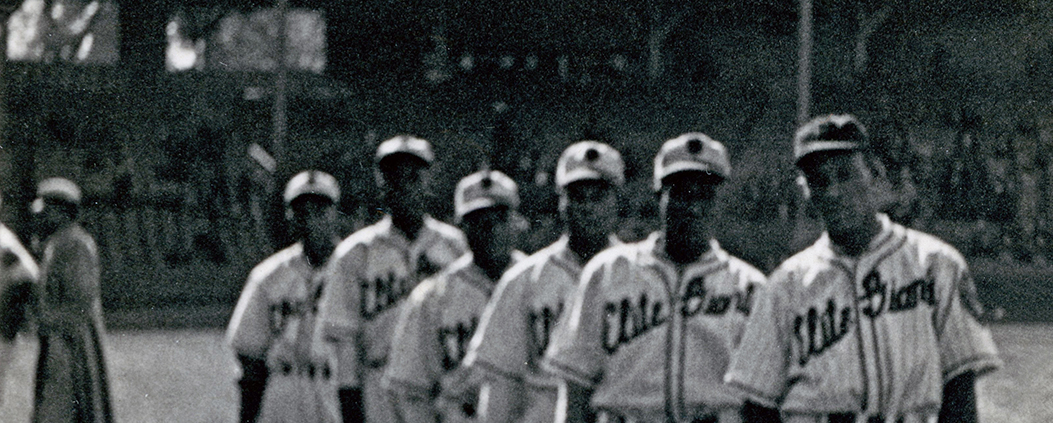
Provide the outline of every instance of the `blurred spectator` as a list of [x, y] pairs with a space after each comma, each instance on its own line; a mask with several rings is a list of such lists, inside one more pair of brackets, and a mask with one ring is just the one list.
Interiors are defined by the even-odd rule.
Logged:
[[33, 422], [113, 422], [113, 417], [104, 358], [102, 340], [104, 336], [103, 315], [100, 293], [100, 268], [98, 250], [93, 239], [79, 224], [81, 192], [77, 185], [65, 178], [50, 178], [41, 182], [32, 209], [38, 221], [38, 235], [42, 241], [41, 260], [42, 282], [39, 327], [39, 360], [37, 366]]
[[939, 186], [940, 202], [937, 218], [974, 221], [983, 217], [987, 204], [989, 189], [982, 148], [978, 138], [982, 125], [981, 117], [969, 111], [963, 111], [958, 134], [954, 143], [938, 169], [939, 175], [937, 182]]

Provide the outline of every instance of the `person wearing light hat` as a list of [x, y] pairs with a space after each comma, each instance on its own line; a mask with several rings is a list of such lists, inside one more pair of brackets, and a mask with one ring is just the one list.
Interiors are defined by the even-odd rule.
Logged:
[[33, 422], [111, 422], [113, 417], [104, 352], [105, 331], [100, 293], [101, 271], [97, 247], [94, 240], [79, 224], [79, 210], [82, 199], [81, 191], [75, 183], [65, 178], [48, 178], [38, 184], [37, 196], [32, 205], [41, 244], [41, 274], [38, 328], [39, 354], [36, 373], [33, 418]]
[[566, 381], [568, 392], [567, 422], [591, 421], [594, 412], [601, 421], [644, 422], [740, 422], [743, 396], [731, 390], [722, 380], [752, 305], [752, 292], [764, 283], [764, 275], [752, 266], [721, 249], [714, 236], [718, 187], [731, 175], [730, 157], [722, 144], [701, 133], [688, 133], [665, 142], [655, 159], [653, 182], [659, 201], [662, 227], [640, 243], [616, 246], [599, 253], [585, 265], [575, 294], [545, 353], [542, 367]]
[[315, 338], [318, 299], [327, 287], [329, 258], [339, 240], [336, 230], [336, 207], [340, 199], [339, 185], [333, 176], [317, 170], [306, 170], [290, 178], [283, 195], [287, 222], [295, 243], [267, 258], [252, 270], [227, 328], [227, 340], [240, 364], [241, 376], [238, 382], [241, 396], [240, 422], [305, 422], [334, 423], [340, 421], [336, 388], [333, 378], [335, 364], [328, 346], [319, 344]]
[[344, 422], [388, 423], [398, 420], [391, 399], [380, 384], [391, 346], [391, 339], [399, 308], [414, 287], [422, 280], [434, 274], [464, 254], [468, 249], [463, 233], [455, 227], [435, 219], [426, 213], [425, 202], [429, 180], [429, 170], [436, 157], [429, 142], [413, 136], [399, 135], [384, 141], [378, 146], [375, 157], [375, 175], [385, 213], [379, 221], [352, 234], [339, 244], [332, 259], [338, 270], [320, 302], [319, 313], [318, 338], [331, 344], [337, 355], [337, 380]]
[[383, 380], [396, 399], [400, 415], [404, 422], [430, 422], [441, 421], [447, 423], [475, 421], [477, 384], [468, 372], [460, 367], [473, 332], [501, 274], [522, 255], [514, 246], [521, 219], [516, 212], [519, 205], [518, 187], [510, 178], [499, 171], [484, 170], [465, 177], [457, 185], [454, 198], [456, 219], [467, 237], [470, 251], [434, 277], [426, 280], [415, 288], [401, 311], [395, 330], [391, 355]]
[[555, 180], [561, 218], [565, 226], [564, 232], [558, 240], [519, 263], [503, 275], [473, 337], [464, 365], [482, 374], [488, 394], [480, 413], [481, 422], [552, 422], [556, 415], [562, 382], [540, 369], [541, 359], [551, 336], [577, 285], [583, 265], [602, 249], [621, 243], [613, 236], [618, 220], [618, 188], [624, 184], [624, 164], [618, 151], [606, 144], [595, 141], [583, 141], [572, 144], [564, 150], [557, 162]]
[[802, 176], [805, 193], [826, 226], [822, 235], [810, 246], [786, 260], [770, 276], [771, 283], [760, 293], [726, 378], [732, 386], [747, 395], [746, 414], [749, 422], [829, 423], [852, 422], [883, 423], [977, 422], [976, 378], [1003, 365], [990, 333], [981, 322], [984, 312], [964, 258], [956, 249], [935, 237], [895, 223], [879, 211], [874, 192], [883, 173], [880, 160], [871, 149], [866, 129], [854, 115], [835, 114], [818, 117], [799, 128], [793, 140], [796, 164]]

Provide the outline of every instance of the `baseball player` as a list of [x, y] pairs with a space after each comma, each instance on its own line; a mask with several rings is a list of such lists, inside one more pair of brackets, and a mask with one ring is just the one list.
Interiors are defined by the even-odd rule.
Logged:
[[689, 133], [665, 142], [655, 160], [653, 185], [659, 197], [662, 228], [639, 243], [616, 246], [600, 253], [586, 264], [572, 303], [545, 354], [543, 366], [568, 382], [568, 421], [585, 421], [585, 403], [598, 410], [602, 421], [659, 422], [726, 422], [739, 420], [743, 397], [722, 383], [731, 352], [735, 348], [751, 306], [751, 293], [765, 281], [762, 272], [723, 251], [713, 237], [717, 188], [731, 172], [728, 154], [723, 145], [701, 133]]
[[3, 403], [3, 388], [5, 384], [5, 374], [15, 355], [15, 339], [18, 332], [25, 324], [36, 300], [34, 288], [39, 276], [39, 270], [32, 256], [19, 240], [18, 236], [5, 225], [0, 224], [0, 404]]
[[748, 421], [891, 423], [976, 421], [975, 377], [1001, 365], [991, 335], [976, 319], [982, 312], [966, 262], [954, 248], [932, 236], [892, 223], [887, 216], [877, 213], [872, 194], [880, 164], [868, 149], [867, 132], [857, 119], [848, 115], [829, 115], [812, 120], [797, 131], [794, 141], [795, 161], [806, 182], [806, 192], [827, 227], [817, 242], [785, 261], [774, 271], [766, 288], [761, 290], [727, 377], [728, 383], [749, 395], [744, 414]]
[[559, 209], [565, 225], [565, 232], [556, 242], [532, 255], [506, 272], [499, 283], [481, 319], [480, 324], [472, 341], [464, 365], [483, 374], [488, 394], [480, 410], [480, 420], [490, 422], [553, 422], [560, 380], [542, 371], [540, 367], [541, 359], [567, 301], [577, 286], [583, 264], [601, 250], [619, 242], [612, 236], [617, 220], [617, 188], [624, 183], [624, 164], [618, 151], [605, 144], [594, 141], [582, 141], [572, 145], [563, 152], [557, 163], [555, 181], [559, 197]]
[[398, 136], [381, 143], [376, 152], [376, 177], [387, 213], [379, 222], [358, 231], [341, 242], [334, 253], [335, 278], [320, 302], [320, 339], [333, 344], [337, 351], [337, 379], [340, 389], [340, 400], [345, 422], [363, 421], [387, 423], [395, 421], [394, 409], [390, 398], [380, 385], [399, 308], [405, 298], [419, 282], [452, 262], [467, 251], [467, 245], [461, 230], [425, 215], [423, 206], [429, 166], [435, 160], [432, 148], [426, 140], [408, 136]]
[[458, 183], [455, 194], [455, 212], [459, 225], [467, 236], [470, 252], [454, 262], [439, 274], [426, 280], [415, 288], [400, 313], [392, 344], [399, 347], [392, 350], [383, 383], [396, 396], [400, 421], [416, 423], [473, 421], [475, 403], [470, 393], [478, 387], [463, 385], [471, 382], [460, 367], [470, 340], [499, 277], [515, 259], [513, 247], [517, 233], [517, 209], [519, 202], [516, 184], [507, 176], [498, 171], [484, 170], [465, 177]]
[[318, 300], [325, 288], [328, 259], [339, 240], [335, 232], [336, 206], [339, 202], [340, 193], [337, 181], [331, 175], [315, 170], [308, 170], [295, 175], [288, 183], [283, 196], [288, 221], [297, 242], [267, 258], [252, 270], [228, 327], [228, 340], [241, 365], [241, 422], [284, 422], [319, 422], [334, 423], [338, 421], [336, 390], [333, 380], [332, 354], [314, 344], [314, 327], [316, 323]]

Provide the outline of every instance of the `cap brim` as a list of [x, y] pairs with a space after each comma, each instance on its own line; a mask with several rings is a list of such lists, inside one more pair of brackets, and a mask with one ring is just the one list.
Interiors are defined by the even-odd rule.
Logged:
[[830, 141], [819, 140], [815, 141], [810, 141], [796, 153], [797, 158], [796, 162], [798, 165], [805, 159], [812, 155], [819, 153], [829, 152], [833, 153], [838, 152], [844, 152], [860, 150], [860, 146], [857, 142], [851, 141]]

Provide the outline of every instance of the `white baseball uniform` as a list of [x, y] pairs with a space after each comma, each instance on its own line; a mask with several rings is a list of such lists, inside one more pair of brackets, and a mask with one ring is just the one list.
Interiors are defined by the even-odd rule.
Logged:
[[964, 260], [954, 248], [932, 236], [893, 223], [884, 215], [879, 216], [883, 229], [859, 258], [852, 258], [839, 252], [826, 233], [810, 247], [787, 260], [774, 272], [766, 289], [760, 292], [741, 344], [726, 378], [730, 384], [746, 392], [751, 400], [769, 407], [779, 407], [787, 421], [820, 422], [830, 413], [850, 413], [860, 416], [859, 421], [934, 421], [940, 409], [943, 384], [966, 371], [985, 372], [1001, 366], [991, 335], [976, 319], [983, 312], [976, 298], [975, 287]]
[[525, 387], [523, 415], [518, 417], [517, 422], [553, 422], [560, 379], [542, 370], [541, 361], [561, 314], [578, 284], [583, 264], [578, 256], [570, 249], [568, 236], [564, 235], [554, 243], [540, 250], [510, 269], [504, 274], [483, 314], [475, 335], [472, 339], [464, 365], [486, 377], [505, 377]]
[[478, 325], [479, 319], [496, 284], [473, 261], [473, 255], [469, 253], [463, 256], [438, 275], [423, 282], [414, 290], [400, 314], [392, 342], [399, 347], [393, 349], [383, 379], [385, 387], [403, 396], [435, 402], [435, 410], [443, 422], [471, 421], [471, 416], [466, 414], [462, 406], [467, 403], [463, 396], [478, 387], [463, 385], [471, 382], [461, 363], [466, 354], [469, 342]]
[[338, 422], [338, 407], [336, 389], [332, 375], [333, 355], [313, 343], [318, 301], [325, 287], [325, 274], [329, 269], [325, 266], [314, 269], [304, 254], [302, 244], [297, 243], [267, 258], [252, 270], [228, 327], [228, 341], [237, 354], [265, 360], [269, 371], [259, 416], [259, 422]]
[[711, 241], [711, 249], [692, 263], [679, 266], [664, 256], [664, 235], [656, 232], [643, 242], [615, 247], [600, 253], [585, 266], [574, 300], [546, 352], [543, 366], [563, 378], [593, 390], [590, 403], [595, 409], [638, 421], [653, 422], [684, 421], [714, 417], [719, 414], [737, 414], [744, 398], [723, 383], [723, 379], [732, 351], [736, 346], [750, 309], [752, 293], [765, 279], [760, 271], [722, 250], [716, 241]]
[[394, 419], [392, 406], [380, 386], [382, 371], [388, 359], [391, 339], [400, 305], [421, 280], [436, 273], [468, 251], [466, 239], [459, 229], [427, 216], [415, 240], [409, 240], [393, 224], [390, 216], [353, 234], [339, 244], [333, 255], [335, 277], [329, 284], [320, 304], [320, 338], [337, 344], [337, 382], [340, 387], [364, 387], [366, 418], [372, 422], [388, 422]]

